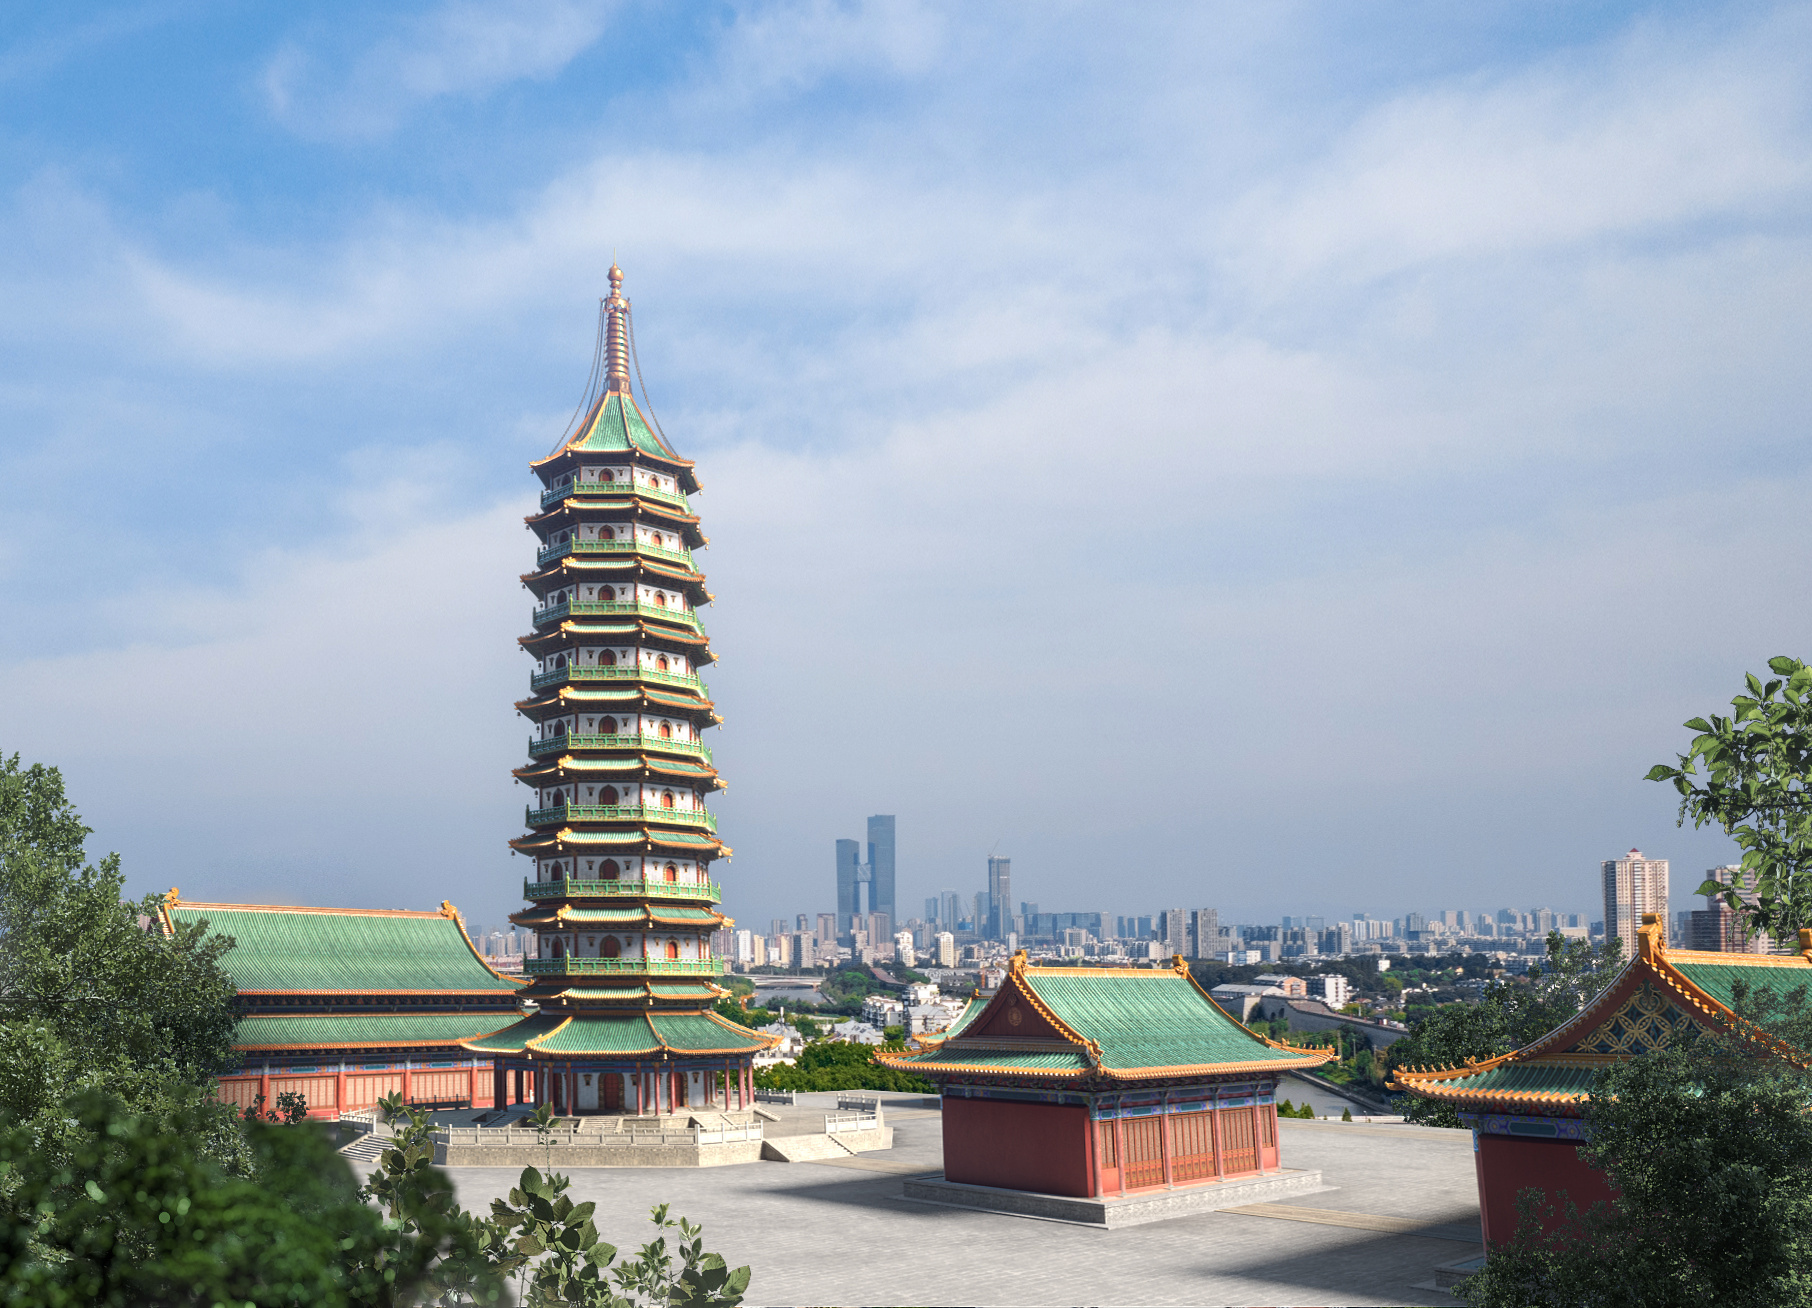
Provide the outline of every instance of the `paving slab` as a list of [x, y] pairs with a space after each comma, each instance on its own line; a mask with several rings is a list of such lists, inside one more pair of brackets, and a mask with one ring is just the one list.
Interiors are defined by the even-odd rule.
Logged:
[[[1111, 1231], [912, 1202], [903, 1198], [904, 1177], [942, 1172], [940, 1123], [935, 1116], [907, 1118], [889, 1111], [896, 1142], [888, 1153], [817, 1163], [755, 1163], [705, 1170], [574, 1170], [572, 1195], [598, 1203], [596, 1221], [606, 1240], [626, 1248], [646, 1240], [648, 1208], [661, 1201], [704, 1227], [706, 1247], [753, 1268], [749, 1304], [1020, 1304], [1451, 1305], [1455, 1300], [1431, 1285], [1435, 1268], [1454, 1260], [1478, 1217], [1470, 1133], [1393, 1125], [1280, 1122], [1284, 1165], [1321, 1171], [1330, 1191], [1289, 1199], [1291, 1206], [1406, 1222], [1285, 1221], [1266, 1216], [1208, 1213]], [[464, 1168], [451, 1173], [464, 1205], [481, 1213], [516, 1182], [517, 1169]]]

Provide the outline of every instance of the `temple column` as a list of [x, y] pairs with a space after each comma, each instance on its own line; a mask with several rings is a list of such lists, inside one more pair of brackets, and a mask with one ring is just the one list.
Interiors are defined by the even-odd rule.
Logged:
[[347, 1072], [345, 1062], [342, 1058], [337, 1069], [335, 1088], [335, 1116], [346, 1111], [346, 1090]]
[[492, 1107], [494, 1111], [506, 1107], [508, 1090], [507, 1083], [507, 1074], [501, 1058], [493, 1061]]
[[1219, 1102], [1219, 1089], [1217, 1085], [1210, 1109], [1210, 1118], [1211, 1140], [1216, 1178], [1220, 1180], [1224, 1179], [1223, 1140], [1221, 1126], [1221, 1112]]
[[1114, 1120], [1114, 1133], [1116, 1145], [1116, 1157], [1118, 1161], [1118, 1184], [1119, 1194], [1124, 1197], [1126, 1190], [1126, 1178], [1129, 1166], [1126, 1154], [1123, 1126], [1123, 1118], [1117, 1114]]
[[1164, 1185], [1168, 1189], [1173, 1188], [1172, 1163], [1173, 1146], [1172, 1139], [1172, 1119], [1168, 1092], [1166, 1092], [1164, 1100], [1160, 1107], [1160, 1143]]
[[404, 1104], [413, 1102], [413, 1089], [410, 1062], [406, 1057], [403, 1061], [401, 1094]]

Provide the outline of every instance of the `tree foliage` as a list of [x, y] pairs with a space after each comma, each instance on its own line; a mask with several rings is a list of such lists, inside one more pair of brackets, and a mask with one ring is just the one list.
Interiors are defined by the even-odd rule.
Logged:
[[[1414, 1023], [1409, 1036], [1392, 1044], [1383, 1056], [1386, 1075], [1401, 1067], [1456, 1066], [1505, 1054], [1543, 1036], [1580, 1011], [1584, 1004], [1607, 986], [1623, 963], [1620, 937], [1609, 937], [1601, 947], [1553, 933], [1546, 938], [1547, 963], [1531, 968], [1529, 985], [1515, 986], [1502, 983], [1487, 986], [1477, 1004], [1443, 1004]], [[1459, 1127], [1457, 1113], [1452, 1105], [1404, 1095], [1398, 1101], [1407, 1120], [1433, 1126]]]
[[[1782, 1056], [1770, 1036], [1800, 1051], [1812, 1049], [1812, 1019], [1803, 989], [1785, 998], [1738, 994], [1736, 1007], [1751, 1024], [1731, 1033], [1691, 1034], [1671, 1047], [1608, 1066], [1596, 1078], [1587, 1111], [1591, 1142], [1581, 1152], [1618, 1193], [1617, 1201], [1582, 1212], [1566, 1194], [1525, 1191], [1518, 1201], [1523, 1219], [1513, 1243], [1492, 1252], [1483, 1271], [1455, 1291], [1482, 1308], [1767, 1308], [1812, 1304], [1812, 1076]], [[1542, 1235], [1543, 1218], [1553, 1225], [1552, 1234]]]
[[871, 1090], [935, 1093], [935, 1086], [923, 1077], [876, 1063], [874, 1046], [852, 1042], [822, 1040], [808, 1043], [794, 1065], [779, 1064], [757, 1070], [754, 1081], [759, 1088], [802, 1091]]
[[1691, 818], [1696, 828], [1714, 824], [1733, 838], [1742, 850], [1739, 876], [1726, 883], [1708, 878], [1695, 893], [1719, 896], [1756, 928], [1779, 940], [1791, 940], [1799, 929], [1812, 927], [1812, 791], [1808, 786], [1808, 768], [1812, 761], [1812, 669], [1797, 659], [1783, 656], [1768, 660], [1774, 677], [1766, 681], [1746, 673], [1746, 692], [1731, 699], [1731, 715], [1691, 718], [1683, 725], [1697, 734], [1674, 766], [1659, 763], [1646, 774], [1649, 781], [1670, 781], [1681, 795], [1679, 822]]

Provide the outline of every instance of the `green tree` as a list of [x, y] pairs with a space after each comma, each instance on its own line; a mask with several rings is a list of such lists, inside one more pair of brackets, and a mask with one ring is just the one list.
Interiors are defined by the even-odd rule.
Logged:
[[759, 1088], [806, 1091], [856, 1090], [860, 1089], [936, 1093], [933, 1084], [924, 1078], [902, 1070], [881, 1065], [875, 1061], [876, 1047], [853, 1042], [822, 1040], [807, 1044], [794, 1065], [779, 1064], [756, 1071], [756, 1084]]
[[[1454, 1291], [1483, 1308], [1768, 1308], [1812, 1304], [1812, 1077], [1756, 1035], [1774, 1035], [1803, 1052], [1812, 1046], [1804, 989], [1784, 999], [1738, 995], [1737, 1009], [1762, 1028], [1687, 1037], [1672, 1047], [1611, 1065], [1597, 1075], [1587, 1111], [1591, 1142], [1581, 1150], [1586, 1160], [1603, 1171], [1619, 1198], [1582, 1212], [1568, 1194], [1527, 1190], [1519, 1199], [1523, 1222], [1510, 1245], [1492, 1251], [1484, 1270]], [[1541, 1234], [1542, 1219], [1555, 1224], [1550, 1235]]]
[[1775, 677], [1765, 682], [1746, 673], [1747, 692], [1731, 699], [1732, 715], [1690, 719], [1682, 725], [1696, 734], [1686, 754], [1678, 755], [1675, 767], [1659, 763], [1646, 774], [1649, 781], [1671, 781], [1681, 796], [1679, 822], [1692, 818], [1695, 828], [1717, 825], [1742, 848], [1741, 874], [1727, 883], [1708, 878], [1695, 893], [1718, 896], [1753, 925], [1778, 940], [1792, 940], [1798, 930], [1812, 925], [1812, 791], [1807, 782], [1812, 759], [1812, 669], [1797, 659], [1783, 656], [1768, 660]]
[[68, 800], [59, 771], [42, 765], [23, 768], [17, 755], [0, 759], [0, 1119], [29, 1129], [38, 1147], [58, 1157], [74, 1147], [82, 1129], [62, 1107], [66, 1096], [85, 1087], [104, 1088], [134, 1113], [184, 1118], [213, 1157], [229, 1170], [246, 1175], [253, 1164], [231, 1109], [213, 1103], [213, 1078], [236, 1063], [231, 1043], [236, 1020], [236, 991], [220, 962], [233, 943], [196, 925], [167, 936], [155, 924], [161, 896], [122, 902], [123, 879], [117, 854], [92, 865], [85, 862], [86, 827]]
[[[1601, 948], [1551, 932], [1546, 941], [1547, 963], [1530, 968], [1530, 984], [1514, 986], [1502, 983], [1487, 986], [1478, 1004], [1455, 1003], [1439, 1006], [1415, 1023], [1409, 1036], [1392, 1044], [1382, 1057], [1385, 1079], [1399, 1067], [1456, 1066], [1505, 1054], [1543, 1036], [1577, 1013], [1587, 1000], [1603, 990], [1623, 964], [1620, 937], [1610, 937]], [[1397, 1101], [1407, 1120], [1433, 1126], [1459, 1127], [1457, 1111], [1450, 1105], [1403, 1095]]]

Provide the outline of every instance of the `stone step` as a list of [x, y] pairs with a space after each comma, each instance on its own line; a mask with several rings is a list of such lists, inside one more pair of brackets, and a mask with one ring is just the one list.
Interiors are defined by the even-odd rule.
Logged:
[[842, 1145], [835, 1136], [820, 1133], [788, 1136], [763, 1140], [762, 1159], [785, 1162], [807, 1162], [850, 1157], [855, 1151]]
[[376, 1163], [385, 1149], [393, 1143], [389, 1138], [372, 1133], [367, 1133], [359, 1136], [340, 1148], [339, 1152], [349, 1160], [368, 1163]]

